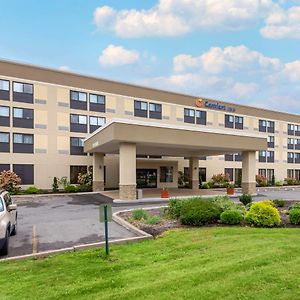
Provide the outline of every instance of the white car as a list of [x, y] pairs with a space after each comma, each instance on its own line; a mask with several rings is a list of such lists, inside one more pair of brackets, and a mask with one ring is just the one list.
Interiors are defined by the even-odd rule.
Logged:
[[0, 190], [0, 256], [2, 255], [6, 255], [8, 254], [9, 242], [9, 237], [16, 234], [17, 226], [17, 205], [13, 203], [11, 198], [8, 192], [4, 190]]

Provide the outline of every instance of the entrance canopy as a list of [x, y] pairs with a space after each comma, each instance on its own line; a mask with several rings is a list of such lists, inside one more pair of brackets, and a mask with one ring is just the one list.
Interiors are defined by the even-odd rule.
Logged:
[[84, 152], [97, 153], [118, 154], [121, 143], [134, 143], [136, 146], [136, 154], [141, 155], [156, 155], [180, 157], [187, 157], [210, 156], [250, 151], [267, 150], [267, 138], [258, 133], [254, 134], [228, 128], [224, 129], [215, 129], [194, 125], [172, 125], [155, 122], [150, 122], [121, 119], [112, 119], [111, 121], [91, 134], [84, 142]]

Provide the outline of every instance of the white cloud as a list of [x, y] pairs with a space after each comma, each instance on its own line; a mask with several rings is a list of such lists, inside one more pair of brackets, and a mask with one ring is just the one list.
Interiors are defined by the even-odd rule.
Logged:
[[268, 70], [275, 71], [279, 69], [281, 65], [280, 60], [276, 58], [270, 58], [256, 51], [251, 50], [244, 45], [224, 47], [224, 49], [217, 47], [210, 48], [208, 51], [197, 57], [192, 57], [191, 55], [183, 54], [174, 57], [173, 62], [173, 67], [176, 72], [182, 72], [193, 69], [201, 69], [206, 72], [212, 74], [218, 74], [227, 71], [237, 72], [240, 71], [254, 71], [258, 68], [261, 70]]
[[103, 50], [99, 58], [99, 63], [104, 67], [112, 67], [133, 64], [139, 61], [140, 57], [140, 56], [139, 52], [135, 50], [125, 49], [124, 47], [120, 46], [112, 45], [112, 44]]
[[125, 37], [160, 36], [177, 36], [198, 30], [208, 30], [215, 29], [219, 31], [232, 30], [238, 30], [258, 24], [261, 18], [266, 16], [276, 5], [270, 0], [228, 0], [224, 1], [216, 0], [159, 0], [157, 4], [148, 10], [125, 9], [117, 11], [108, 6], [98, 7], [94, 13], [94, 22], [99, 30], [109, 30], [115, 32], [118, 36]]
[[265, 21], [266, 25], [260, 31], [262, 35], [266, 38], [273, 39], [292, 38], [296, 39], [300, 39], [300, 6], [295, 6], [286, 10], [279, 8], [268, 16]]
[[195, 95], [236, 102], [243, 104], [260, 106], [274, 109], [287, 110], [300, 109], [300, 103], [298, 99], [300, 92], [300, 60], [292, 61], [285, 63], [281, 61], [277, 58], [269, 57], [260, 52], [254, 51], [242, 45], [236, 47], [231, 46], [223, 48], [211, 48], [197, 56], [186, 54], [180, 54], [173, 58], [173, 74], [166, 76], [161, 76], [144, 80], [141, 83], [161, 88]]
[[59, 70], [64, 71], [70, 71], [70, 67], [66, 65], [63, 65], [59, 67]]

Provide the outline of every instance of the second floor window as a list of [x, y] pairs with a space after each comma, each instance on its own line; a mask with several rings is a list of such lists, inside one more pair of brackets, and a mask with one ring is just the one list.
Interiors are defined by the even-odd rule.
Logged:
[[274, 129], [275, 125], [274, 121], [263, 120], [259, 120], [259, 131], [262, 132], [274, 133]]
[[32, 84], [16, 82], [13, 82], [13, 100], [17, 102], [33, 103], [33, 86]]
[[70, 140], [70, 154], [73, 155], [86, 155], [86, 152], [85, 154], [83, 149], [84, 143], [84, 138], [76, 137], [71, 137]]
[[228, 115], [226, 113], [225, 118], [225, 127], [228, 128], [243, 129], [243, 117], [240, 116]]
[[0, 80], [0, 90], [3, 91], [9, 91], [9, 81], [7, 80]]
[[268, 148], [274, 148], [274, 143], [275, 139], [274, 136], [268, 136], [267, 138]]
[[207, 115], [206, 111], [190, 109], [186, 108], [184, 110], [184, 122], [187, 123], [195, 124], [206, 125], [206, 121]]
[[90, 129], [90, 133], [94, 132], [97, 129], [101, 127], [105, 124], [105, 118], [101, 117], [90, 116], [89, 119]]

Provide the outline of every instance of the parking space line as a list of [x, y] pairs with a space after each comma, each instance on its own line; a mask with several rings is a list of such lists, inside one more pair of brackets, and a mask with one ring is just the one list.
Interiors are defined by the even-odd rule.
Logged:
[[33, 225], [32, 232], [32, 253], [34, 254], [38, 252], [37, 250], [38, 246], [38, 242], [36, 230], [36, 225]]

